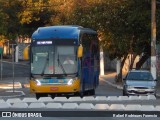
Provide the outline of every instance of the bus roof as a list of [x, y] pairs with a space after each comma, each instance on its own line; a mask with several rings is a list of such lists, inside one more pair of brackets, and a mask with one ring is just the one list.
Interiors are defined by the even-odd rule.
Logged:
[[55, 26], [43, 27], [39, 27], [32, 35], [32, 39], [56, 39], [54, 38], [63, 39], [77, 39], [79, 36], [80, 32], [86, 33], [97, 34], [96, 31], [93, 30], [88, 28], [84, 28], [80, 26], [72, 25], [74, 26]]

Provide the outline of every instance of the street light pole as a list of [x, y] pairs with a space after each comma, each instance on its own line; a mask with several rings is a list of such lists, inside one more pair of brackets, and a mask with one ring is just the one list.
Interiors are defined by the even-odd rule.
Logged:
[[15, 59], [14, 61], [15, 53], [14, 55], [15, 51], [14, 46], [15, 45], [17, 44], [11, 44], [12, 46], [12, 64], [13, 76], [13, 92], [15, 92], [15, 64], [14, 66]]
[[151, 0], [151, 72], [153, 76], [154, 80], [155, 79], [157, 78], [156, 73], [156, 0]]

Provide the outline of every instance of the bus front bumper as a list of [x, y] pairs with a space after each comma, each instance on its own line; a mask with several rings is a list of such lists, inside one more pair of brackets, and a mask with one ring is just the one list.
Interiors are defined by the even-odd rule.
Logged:
[[65, 84], [49, 84], [37, 85], [37, 82], [33, 81], [35, 80], [30, 80], [30, 92], [33, 93], [75, 93], [80, 91], [80, 80], [74, 80], [72, 84], [71, 85]]

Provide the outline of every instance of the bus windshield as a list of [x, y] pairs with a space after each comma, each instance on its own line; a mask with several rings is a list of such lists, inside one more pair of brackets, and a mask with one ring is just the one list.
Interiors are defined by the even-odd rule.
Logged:
[[34, 74], [53, 74], [54, 70], [53, 72], [54, 54], [55, 54], [54, 51], [54, 47], [52, 46], [36, 46], [32, 47], [32, 55], [31, 59], [32, 57], [31, 66], [31, 73]]
[[32, 47], [31, 68], [31, 73], [34, 74], [38, 74], [42, 75], [49, 74], [63, 74], [67, 75], [68, 74], [75, 74], [77, 71], [77, 63], [76, 52], [76, 48], [73, 46], [63, 46], [57, 45], [59, 46], [34, 46]]
[[57, 46], [56, 48], [55, 63], [55, 74], [73, 74], [77, 72], [77, 64], [76, 55], [76, 51], [74, 46]]

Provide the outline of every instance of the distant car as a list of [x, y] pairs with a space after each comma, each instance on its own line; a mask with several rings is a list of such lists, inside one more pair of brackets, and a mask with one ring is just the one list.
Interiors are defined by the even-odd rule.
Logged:
[[127, 77], [122, 80], [124, 80], [123, 83], [124, 81], [123, 88], [123, 95], [146, 95], [151, 94], [156, 96], [156, 88], [157, 80], [154, 80], [152, 75], [150, 71], [144, 70], [131, 70], [131, 72], [130, 70], [126, 76]]

